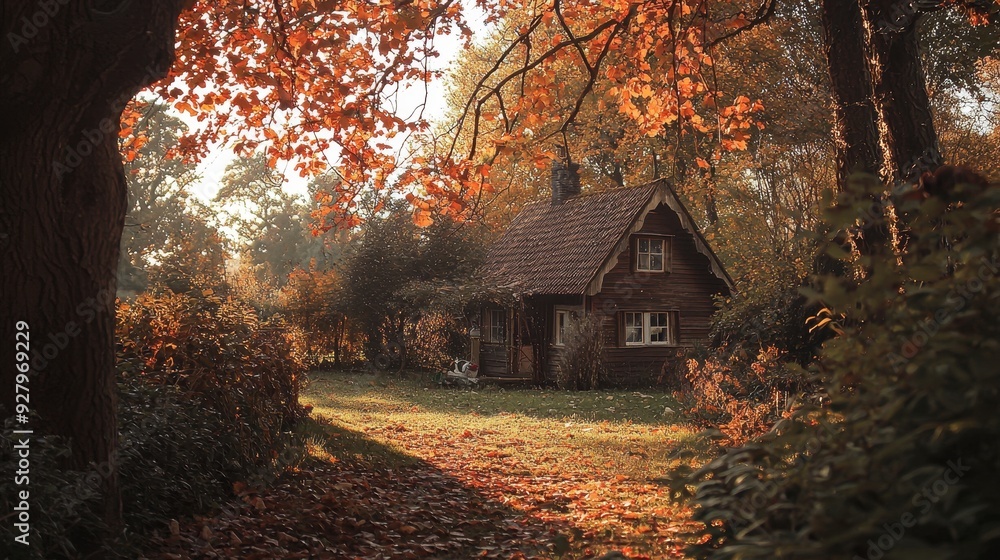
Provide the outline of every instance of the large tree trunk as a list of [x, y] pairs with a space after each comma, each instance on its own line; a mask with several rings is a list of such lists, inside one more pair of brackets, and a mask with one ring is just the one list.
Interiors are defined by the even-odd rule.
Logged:
[[934, 127], [925, 78], [920, 57], [916, 25], [920, 15], [913, 6], [899, 3], [895, 0], [861, 0], [867, 49], [868, 65], [871, 75], [875, 107], [878, 113], [882, 151], [882, 178], [890, 185], [916, 181], [924, 171], [936, 169], [942, 162], [938, 140]]
[[5, 39], [0, 54], [0, 104], [4, 126], [0, 136], [0, 318], [0, 393], [6, 416], [14, 407], [15, 321], [25, 321], [30, 327], [31, 377], [30, 408], [39, 415], [26, 425], [37, 434], [48, 433], [68, 437], [73, 452], [68, 467], [98, 473], [105, 499], [105, 517], [114, 526], [120, 524], [121, 508], [115, 464], [117, 441], [114, 346], [116, 272], [127, 194], [117, 137], [122, 109], [139, 89], [166, 75], [173, 58], [174, 33], [182, 1], [96, 0], [5, 3], [0, 22]]
[[[823, 0], [822, 15], [825, 47], [834, 99], [834, 135], [837, 163], [837, 183], [840, 190], [847, 190], [849, 178], [856, 173], [878, 174], [882, 166], [882, 153], [879, 140], [878, 115], [874, 104], [871, 75], [868, 70], [865, 45], [866, 39], [859, 0]], [[860, 254], [869, 255], [879, 250], [891, 238], [884, 217], [884, 208], [881, 200], [873, 199], [866, 216], [859, 216], [862, 225], [852, 241]], [[822, 252], [815, 267], [822, 273], [845, 274], [847, 268]], [[842, 239], [841, 244], [847, 246], [847, 239]]]
[[844, 189], [851, 174], [861, 172], [877, 174], [881, 168], [882, 160], [877, 123], [877, 113], [874, 105], [871, 76], [867, 68], [865, 45], [865, 33], [862, 24], [862, 16], [858, 0], [823, 0], [822, 13], [825, 46], [834, 97], [835, 122], [834, 128], [837, 162], [837, 178], [840, 189]]

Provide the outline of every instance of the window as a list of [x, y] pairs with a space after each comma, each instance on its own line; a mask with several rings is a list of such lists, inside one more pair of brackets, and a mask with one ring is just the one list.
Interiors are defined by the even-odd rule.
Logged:
[[670, 343], [668, 313], [647, 313], [645, 315], [649, 328], [649, 337], [647, 341], [648, 344], [666, 344]]
[[668, 246], [665, 239], [661, 238], [654, 238], [640, 237], [636, 239], [636, 254], [635, 267], [636, 271], [657, 272], [662, 272], [666, 270], [665, 264], [667, 256], [666, 250]]
[[623, 343], [627, 346], [667, 345], [676, 343], [676, 326], [678, 316], [677, 312], [623, 312]]
[[494, 308], [485, 310], [483, 340], [484, 343], [504, 343], [506, 339], [506, 314], [504, 309], [498, 309]]
[[570, 311], [557, 308], [555, 318], [555, 344], [561, 346], [565, 344], [566, 336], [566, 330], [568, 326], [570, 318]]
[[578, 306], [554, 306], [553, 341], [554, 345], [559, 346], [564, 346], [569, 335], [569, 330], [575, 320], [582, 316], [584, 312], [582, 307]]
[[644, 328], [643, 313], [625, 312], [625, 341], [626, 345], [640, 345], [644, 344]]

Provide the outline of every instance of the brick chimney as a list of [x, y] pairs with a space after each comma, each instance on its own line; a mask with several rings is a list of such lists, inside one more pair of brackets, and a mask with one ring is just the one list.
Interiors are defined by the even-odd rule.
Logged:
[[570, 197], [580, 194], [581, 190], [579, 174], [579, 165], [570, 161], [568, 151], [565, 146], [556, 145], [557, 157], [553, 160], [551, 170], [551, 179], [552, 205], [558, 205]]

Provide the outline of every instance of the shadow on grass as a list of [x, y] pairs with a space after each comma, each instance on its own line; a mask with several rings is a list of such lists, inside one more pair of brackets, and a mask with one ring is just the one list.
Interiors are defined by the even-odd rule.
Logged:
[[296, 432], [305, 439], [308, 453], [319, 459], [352, 462], [360, 466], [371, 466], [392, 468], [419, 464], [421, 460], [398, 448], [375, 441], [361, 433], [333, 423], [321, 415], [315, 414], [303, 421], [296, 428]]
[[541, 518], [503, 503], [504, 496], [491, 496], [420, 459], [357, 432], [318, 418], [311, 418], [296, 429], [305, 439], [313, 457], [283, 475], [270, 489], [242, 494], [243, 501], [223, 510], [217, 517], [185, 522], [177, 533], [158, 539], [147, 552], [147, 558], [402, 558], [466, 559], [475, 557], [509, 558], [519, 552], [527, 558], [576, 558], [585, 556], [581, 551], [590, 544], [580, 529], [568, 522]]

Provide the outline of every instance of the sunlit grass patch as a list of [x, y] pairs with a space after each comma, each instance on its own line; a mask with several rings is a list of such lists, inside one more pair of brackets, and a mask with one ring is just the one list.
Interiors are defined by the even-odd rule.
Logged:
[[[430, 438], [447, 442], [448, 438], [463, 437], [487, 459], [511, 457], [543, 469], [558, 464], [560, 469], [597, 468], [632, 477], [655, 477], [663, 474], [670, 465], [674, 451], [681, 447], [698, 450], [702, 444], [697, 435], [681, 423], [677, 402], [671, 395], [650, 391], [597, 391], [575, 392], [486, 386], [473, 389], [441, 388], [419, 379], [394, 379], [346, 373], [313, 372], [302, 400], [314, 407], [314, 417], [328, 419], [329, 430], [343, 429], [367, 436], [389, 446], [415, 439]], [[346, 448], [361, 448], [360, 453], [370, 455], [367, 444], [349, 436], [337, 435]]]
[[[314, 445], [313, 457], [329, 460], [359, 460], [390, 468], [422, 461], [499, 504], [539, 522], [562, 526], [571, 551], [564, 558], [587, 558], [604, 549], [629, 550], [655, 558], [678, 557], [690, 526], [686, 510], [670, 500], [667, 490], [656, 482], [679, 464], [705, 455], [705, 441], [685, 423], [671, 395], [649, 391], [603, 391], [575, 392], [486, 386], [473, 389], [442, 388], [421, 379], [400, 379], [341, 373], [314, 372], [301, 400], [313, 407], [313, 421], [322, 435]], [[685, 459], [678, 459], [678, 451], [686, 452]]]

